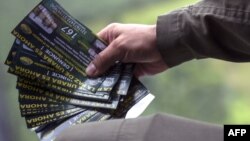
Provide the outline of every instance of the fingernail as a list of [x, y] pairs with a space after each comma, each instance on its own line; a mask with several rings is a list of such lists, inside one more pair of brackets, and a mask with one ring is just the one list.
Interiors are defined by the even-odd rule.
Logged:
[[92, 63], [90, 63], [86, 70], [86, 73], [91, 76], [93, 76], [96, 72], [96, 68], [94, 64]]

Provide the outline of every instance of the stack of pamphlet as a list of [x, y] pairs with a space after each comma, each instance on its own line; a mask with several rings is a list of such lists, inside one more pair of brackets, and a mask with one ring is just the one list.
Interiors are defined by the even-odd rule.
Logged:
[[95, 121], [100, 121], [121, 118], [130, 118], [139, 116], [154, 98], [141, 82], [133, 76], [133, 71], [134, 65], [129, 63], [128, 64], [117, 62], [104, 75], [94, 78], [88, 77], [85, 72], [86, 68], [98, 53], [105, 49], [106, 44], [94, 34], [91, 30], [74, 18], [54, 0], [43, 0], [16, 26], [12, 33], [16, 38], [7, 58], [5, 64], [9, 66], [8, 72], [17, 76], [17, 83], [16, 87], [19, 93], [19, 104], [21, 116], [24, 117], [28, 128], [36, 132], [40, 140], [47, 141], [54, 140], [59, 133], [72, 125]]

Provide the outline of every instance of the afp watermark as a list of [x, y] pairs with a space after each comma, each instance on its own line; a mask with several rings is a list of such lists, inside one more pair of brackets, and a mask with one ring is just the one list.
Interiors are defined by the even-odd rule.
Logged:
[[250, 125], [224, 125], [224, 141], [250, 141]]

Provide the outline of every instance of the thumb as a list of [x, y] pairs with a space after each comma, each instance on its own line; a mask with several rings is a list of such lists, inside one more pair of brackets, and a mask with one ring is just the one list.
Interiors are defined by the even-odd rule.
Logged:
[[97, 55], [96, 55], [94, 59], [89, 65], [86, 70], [87, 75], [91, 77], [95, 77], [102, 74], [108, 70], [111, 66], [115, 64], [116, 61], [122, 61], [123, 57], [125, 53], [125, 52], [120, 49], [117, 43], [117, 40], [114, 40], [110, 45]]

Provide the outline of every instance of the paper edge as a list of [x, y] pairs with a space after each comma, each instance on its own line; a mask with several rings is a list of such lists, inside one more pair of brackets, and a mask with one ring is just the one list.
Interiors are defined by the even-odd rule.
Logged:
[[142, 99], [130, 109], [127, 113], [125, 117], [125, 119], [131, 118], [135, 118], [141, 115], [153, 100], [154, 100], [155, 96], [152, 94], [150, 93]]

